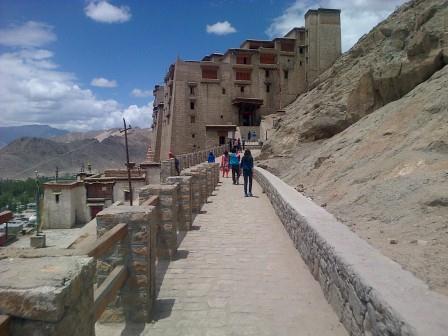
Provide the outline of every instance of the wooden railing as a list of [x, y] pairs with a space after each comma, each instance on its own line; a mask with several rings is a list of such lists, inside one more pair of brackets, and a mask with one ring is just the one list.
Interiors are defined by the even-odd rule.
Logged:
[[141, 206], [157, 206], [159, 202], [159, 198], [156, 194], [155, 196], [152, 196], [142, 203]]
[[[114, 299], [118, 292], [124, 285], [128, 277], [128, 273], [126, 265], [117, 265], [106, 278], [99, 287], [94, 289], [94, 306], [95, 322], [99, 319], [109, 303]], [[102, 256], [112, 249], [116, 242], [123, 240], [127, 236], [128, 232], [127, 224], [120, 223], [116, 225], [93, 243], [93, 244], [84, 250], [82, 254], [86, 254], [91, 257], [98, 258]]]
[[9, 334], [9, 328], [10, 316], [8, 315], [0, 315], [0, 336], [8, 336]]

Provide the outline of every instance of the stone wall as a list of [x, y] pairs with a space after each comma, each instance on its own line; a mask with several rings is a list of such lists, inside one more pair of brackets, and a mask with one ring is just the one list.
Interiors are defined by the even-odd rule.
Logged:
[[155, 299], [155, 275], [156, 219], [154, 206], [131, 206], [121, 205], [108, 208], [97, 214], [97, 236], [100, 237], [119, 223], [127, 223], [128, 235], [123, 241], [119, 242], [107, 253], [98, 259], [97, 276], [98, 285], [100, 285], [115, 266], [122, 264], [127, 265], [129, 277], [126, 283], [115, 300], [109, 306], [102, 316], [101, 321], [113, 322], [123, 320], [137, 322], [147, 322], [151, 320], [152, 306]]
[[94, 336], [93, 287], [95, 264], [92, 258], [73, 256], [53, 256], [51, 257], [29, 258], [6, 258], [0, 261], [1, 282], [0, 287], [0, 314], [9, 314], [11, 318], [9, 336], [57, 336], [61, 335], [74, 336]]
[[267, 171], [257, 167], [254, 171], [254, 176], [269, 198], [291, 239], [315, 278], [319, 282], [325, 296], [351, 335], [391, 335], [402, 336], [425, 335], [438, 336], [447, 335], [448, 325], [448, 298], [432, 291], [424, 283], [409, 272], [402, 269], [400, 265], [387, 258], [336, 220], [332, 215]]
[[156, 184], [152, 185], [148, 185], [140, 189], [140, 199], [147, 199], [151, 196], [159, 196], [158, 214], [156, 219], [157, 225], [157, 256], [164, 258], [173, 258], [177, 250], [177, 235], [179, 223], [178, 222], [178, 194], [179, 186], [176, 184], [172, 185], [160, 184]]
[[178, 195], [178, 226], [180, 231], [187, 231], [191, 229], [192, 223], [192, 208], [191, 204], [192, 200], [192, 176], [173, 176], [167, 178], [167, 183], [172, 184], [179, 184]]

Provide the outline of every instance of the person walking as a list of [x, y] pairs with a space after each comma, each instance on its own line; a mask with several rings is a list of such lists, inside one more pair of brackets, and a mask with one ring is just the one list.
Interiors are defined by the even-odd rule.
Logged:
[[253, 158], [249, 149], [246, 149], [243, 157], [241, 160], [241, 168], [243, 173], [244, 183], [244, 189], [245, 197], [252, 197], [252, 191], [253, 169]]
[[208, 157], [208, 163], [215, 163], [215, 157], [213, 153], [213, 152], [210, 151]]
[[240, 151], [241, 151], [241, 141], [239, 137], [237, 140], [237, 150]]
[[240, 165], [238, 157], [236, 153], [236, 149], [234, 148], [233, 148], [230, 154], [229, 161], [230, 166], [232, 170], [232, 176], [233, 184], [239, 184], [239, 173]]
[[228, 178], [229, 172], [229, 154], [227, 150], [225, 150], [224, 153], [221, 158], [221, 164], [222, 176], [223, 178], [226, 177]]
[[243, 137], [242, 142], [242, 149], [245, 150], [245, 140]]

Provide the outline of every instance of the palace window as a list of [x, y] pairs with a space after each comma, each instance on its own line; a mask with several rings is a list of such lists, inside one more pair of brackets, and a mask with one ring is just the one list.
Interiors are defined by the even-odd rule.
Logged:
[[288, 79], [289, 72], [287, 71], [289, 70], [284, 70], [284, 79]]
[[240, 86], [240, 92], [243, 93], [244, 93], [244, 86]]
[[195, 95], [195, 86], [191, 85], [189, 87], [190, 91], [190, 95]]
[[203, 68], [202, 69], [202, 78], [205, 79], [218, 79], [218, 69], [216, 68], [205, 67]]
[[302, 53], [303, 55], [304, 49], [303, 47], [299, 47], [299, 52], [301, 55]]
[[266, 92], [269, 93], [270, 91], [270, 84], [268, 83], [265, 84]]
[[226, 94], [226, 89], [224, 88], [222, 88], [222, 94]]
[[237, 55], [236, 58], [236, 64], [251, 64], [251, 62], [250, 55]]
[[237, 81], [238, 80], [251, 80], [251, 72], [246, 70], [246, 71], [241, 70], [237, 70], [235, 76]]
[[268, 78], [269, 78], [270, 72], [267, 68], [265, 71], [265, 77]]
[[191, 101], [190, 101], [190, 109], [193, 110], [195, 109], [195, 102]]
[[292, 41], [283, 40], [280, 44], [281, 51], [292, 52], [294, 51], [294, 41]]
[[195, 116], [190, 116], [190, 123], [195, 123]]
[[55, 202], [58, 203], [59, 203], [60, 197], [60, 195], [59, 194], [55, 194]]
[[274, 54], [260, 54], [260, 63], [263, 64], [276, 64], [276, 55]]

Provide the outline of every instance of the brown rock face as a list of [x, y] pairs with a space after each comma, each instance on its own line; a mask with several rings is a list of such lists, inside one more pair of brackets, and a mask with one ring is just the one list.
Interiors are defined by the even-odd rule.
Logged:
[[[314, 83], [314, 88], [302, 95], [288, 107], [277, 129], [263, 148], [260, 164], [302, 191], [331, 212], [368, 242], [427, 282], [435, 290], [448, 295], [448, 208], [446, 198], [448, 187], [448, 69], [445, 65], [448, 58], [448, 36], [446, 22], [448, 15], [448, 0], [415, 0], [404, 5], [365, 36]], [[389, 237], [397, 238], [399, 244], [388, 244]], [[421, 245], [409, 243], [418, 240], [427, 241]]]
[[443, 50], [445, 42], [445, 18], [448, 14], [447, 0], [414, 0], [402, 6], [387, 19], [362, 38], [354, 47], [338, 59], [333, 66], [324, 73], [311, 85], [312, 89], [300, 97], [286, 109], [286, 115], [280, 125], [276, 136], [268, 143], [264, 151], [276, 153], [289, 149], [288, 146], [294, 146], [299, 141], [311, 141], [328, 138], [340, 132], [366, 115], [390, 102], [400, 98], [444, 66], [447, 57]]

